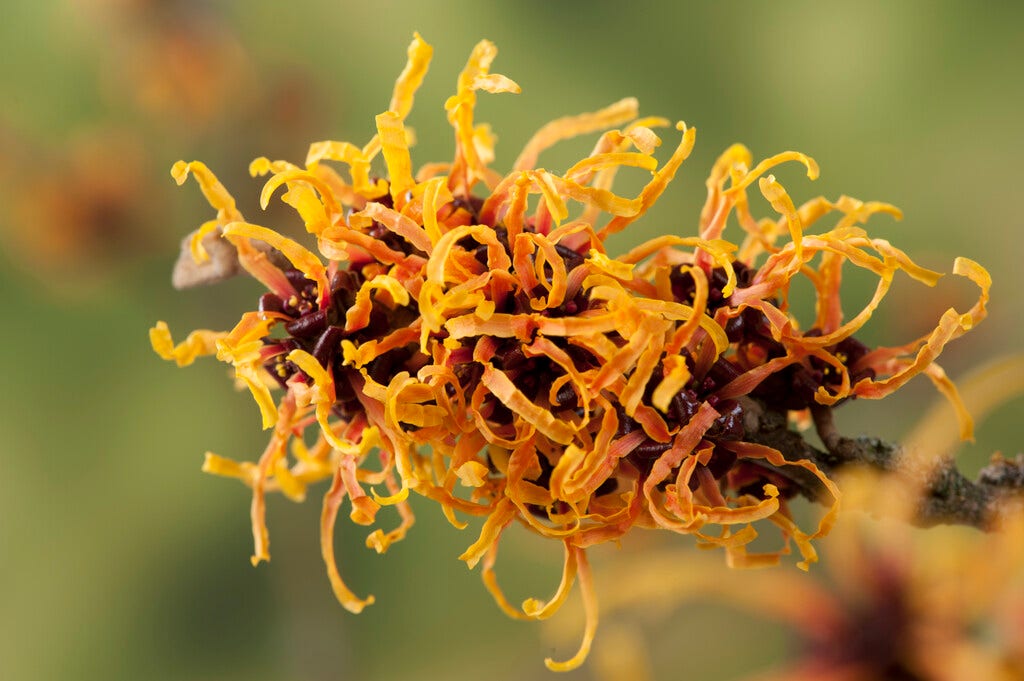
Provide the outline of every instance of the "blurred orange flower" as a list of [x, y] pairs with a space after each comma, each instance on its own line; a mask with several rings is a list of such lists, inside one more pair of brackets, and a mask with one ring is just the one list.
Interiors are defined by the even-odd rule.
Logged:
[[[920, 531], [904, 525], [876, 525], [868, 529], [864, 520], [859, 528], [837, 533], [829, 563], [834, 584], [806, 581], [799, 590], [784, 592], [805, 606], [806, 612], [790, 621], [805, 642], [804, 653], [789, 669], [768, 677], [782, 679], [826, 679], [952, 681], [962, 679], [1009, 680], [1024, 676], [1024, 649], [1014, 637], [1014, 622], [1024, 614], [1024, 528], [1018, 520], [987, 536], [965, 528], [944, 528]], [[787, 620], [783, 610], [775, 612]]]
[[101, 83], [115, 102], [129, 101], [150, 118], [181, 130], [196, 130], [238, 115], [257, 100], [252, 96], [256, 83], [254, 65], [238, 38], [211, 4], [194, 0], [77, 0], [84, 21], [98, 24], [109, 58], [100, 73]]
[[[883, 523], [861, 516], [843, 516], [827, 542], [826, 579], [779, 571], [718, 575], [704, 557], [681, 551], [655, 550], [640, 560], [628, 560], [598, 572], [597, 586], [624, 584], [602, 608], [602, 614], [626, 626], [622, 618], [652, 611], [662, 613], [677, 611], [680, 602], [709, 598], [755, 616], [784, 623], [798, 636], [793, 659], [770, 670], [744, 677], [744, 681], [954, 681], [965, 679], [1004, 681], [1020, 679], [1024, 673], [1024, 638], [1020, 637], [1024, 613], [1024, 529], [1019, 518], [987, 536], [961, 526], [919, 530], [895, 519]], [[643, 642], [635, 639], [619, 654], [646, 661]], [[627, 678], [611, 665], [601, 664], [602, 679]], [[564, 634], [557, 629], [552, 632], [559, 640]]]
[[[413, 168], [407, 119], [433, 51], [417, 34], [387, 111], [376, 117], [377, 134], [365, 145], [334, 141], [314, 143], [303, 165], [260, 158], [251, 164], [252, 175], [270, 175], [261, 196], [264, 208], [279, 188], [317, 243], [316, 251], [243, 217], [231, 195], [204, 164], [179, 162], [171, 172], [179, 184], [192, 174], [218, 214], [188, 239], [189, 271], [176, 280], [181, 285], [209, 280], [201, 268], [223, 266], [225, 242], [237, 264], [269, 289], [230, 332], [197, 331], [177, 345], [163, 321], [150, 332], [153, 348], [183, 366], [201, 355], [216, 354], [251, 391], [273, 436], [257, 463], [238, 463], [209, 452], [204, 470], [241, 479], [253, 488], [254, 563], [270, 558], [263, 495], [272, 489], [301, 500], [309, 483], [331, 477], [322, 513], [322, 552], [335, 594], [354, 613], [374, 601], [352, 593], [338, 574], [333, 548], [334, 521], [346, 496], [354, 523], [372, 525], [381, 506], [397, 506], [402, 522], [390, 531], [373, 530], [366, 544], [383, 553], [414, 521], [406, 501], [410, 490], [436, 501], [453, 526], [466, 527], [460, 516], [484, 516], [479, 537], [461, 557], [471, 567], [482, 561], [484, 583], [509, 616], [537, 621], [555, 613], [579, 579], [589, 617], [580, 651], [567, 662], [546, 661], [550, 669], [570, 670], [586, 658], [597, 627], [597, 607], [585, 549], [640, 527], [667, 529], [725, 549], [730, 565], [771, 565], [795, 543], [805, 568], [817, 558], [810, 541], [828, 532], [838, 505], [839, 489], [812, 463], [745, 439], [745, 410], [753, 398], [781, 411], [801, 412], [814, 403], [832, 405], [854, 397], [883, 398], [923, 371], [955, 400], [955, 390], [932, 361], [947, 344], [984, 318], [989, 275], [974, 262], [958, 258], [952, 270], [979, 285], [979, 300], [967, 313], [949, 309], [932, 332], [898, 347], [870, 349], [853, 338], [879, 304], [897, 270], [931, 286], [939, 277], [859, 226], [876, 212], [899, 213], [887, 204], [817, 198], [798, 208], [769, 170], [795, 160], [816, 178], [818, 166], [802, 153], [785, 152], [755, 164], [748, 149], [733, 145], [714, 164], [697, 236], [660, 236], [615, 259], [607, 255], [603, 240], [641, 217], [660, 196], [694, 146], [695, 129], [639, 114], [637, 100], [626, 98], [599, 111], [561, 118], [539, 129], [504, 176], [492, 169], [495, 135], [473, 118], [478, 92], [518, 93], [517, 83], [489, 70], [497, 50], [488, 40], [476, 45], [445, 108], [456, 137], [454, 160]], [[502, 532], [514, 521], [564, 545], [564, 574], [553, 598], [512, 605], [498, 587], [493, 569]], [[799, 468], [816, 480], [832, 506], [813, 530], [800, 529], [790, 514], [787, 468]], [[560, 175], [537, 167], [539, 154], [563, 139], [602, 132], [592, 153]], [[860, 312], [844, 322], [839, 289], [845, 262], [877, 275], [876, 293]], [[788, 289], [795, 276], [808, 277], [818, 296], [815, 326], [803, 332], [788, 309]], [[636, 197], [621, 196], [611, 189], [617, 172], [632, 167], [650, 178]], [[764, 521], [778, 528], [784, 541], [777, 550], [754, 554], [746, 550]], [[779, 215], [756, 220], [746, 190], [754, 183]], [[655, 157], [664, 126], [678, 130], [680, 140], [664, 163]], [[721, 238], [731, 214], [747, 234], [739, 245]], [[830, 214], [839, 219], [817, 235], [804, 231]], [[371, 167], [382, 155], [388, 178], [374, 177]]]
[[1, 235], [19, 257], [18, 262], [41, 281], [56, 285], [73, 282], [76, 287], [99, 275], [120, 257], [155, 243], [152, 232], [145, 228], [160, 214], [160, 190], [147, 185], [146, 156], [141, 140], [127, 133], [109, 130], [96, 130], [73, 139], [63, 148], [49, 148], [20, 140], [0, 150], [0, 173], [6, 176], [2, 191], [6, 228]]

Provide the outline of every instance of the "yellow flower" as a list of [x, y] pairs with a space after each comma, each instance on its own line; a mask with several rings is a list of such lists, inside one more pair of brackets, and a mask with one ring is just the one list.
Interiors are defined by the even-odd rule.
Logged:
[[[356, 612], [373, 600], [356, 597], [339, 577], [331, 545], [335, 518], [346, 495], [354, 522], [371, 525], [381, 505], [397, 505], [403, 522], [389, 533], [375, 529], [366, 544], [382, 552], [413, 523], [406, 499], [411, 491], [436, 501], [452, 524], [463, 529], [466, 515], [485, 517], [479, 537], [460, 557], [471, 567], [483, 561], [482, 578], [502, 609], [514, 617], [539, 621], [557, 612], [578, 578], [589, 615], [580, 651], [567, 662], [546, 661], [551, 669], [568, 670], [584, 661], [596, 631], [598, 611], [585, 549], [641, 527], [671, 530], [723, 548], [731, 565], [774, 564], [795, 542], [804, 568], [817, 559], [811, 541], [829, 531], [840, 491], [814, 464], [745, 439], [744, 415], [754, 399], [782, 412], [890, 393], [918, 372], [942, 376], [931, 362], [945, 344], [983, 319], [988, 273], [970, 261], [958, 260], [953, 269], [981, 287], [978, 303], [965, 314], [949, 310], [933, 333], [906, 345], [871, 350], [852, 338], [878, 305], [898, 269], [929, 285], [939, 278], [884, 241], [870, 238], [860, 225], [875, 212], [897, 212], [885, 204], [816, 199], [798, 208], [768, 170], [794, 160], [816, 178], [817, 164], [792, 151], [755, 163], [747, 149], [734, 145], [717, 161], [708, 181], [708, 197], [697, 236], [663, 236], [613, 259], [603, 241], [641, 217], [662, 193], [694, 146], [695, 128], [640, 114], [636, 99], [625, 99], [597, 112], [558, 119], [537, 131], [504, 177], [493, 169], [494, 137], [473, 115], [478, 92], [516, 93], [518, 84], [489, 70], [497, 51], [488, 40], [476, 45], [445, 107], [456, 141], [454, 159], [413, 168], [406, 119], [433, 52], [417, 34], [387, 111], [376, 117], [377, 135], [364, 145], [333, 141], [314, 142], [303, 165], [257, 158], [250, 171], [268, 176], [262, 206], [283, 186], [282, 200], [298, 212], [317, 246], [316, 252], [267, 228], [246, 222], [230, 195], [202, 163], [178, 163], [172, 173], [180, 183], [191, 172], [219, 215], [194, 233], [191, 251], [197, 262], [207, 257], [204, 244], [219, 234], [236, 248], [239, 264], [270, 290], [230, 334], [215, 341], [218, 357], [231, 363], [252, 392], [275, 436], [255, 467], [209, 456], [207, 470], [240, 478], [253, 488], [254, 561], [269, 558], [262, 495], [277, 488], [297, 499], [314, 480], [332, 477], [321, 520], [324, 556], [335, 592], [345, 607]], [[496, 584], [494, 565], [500, 536], [513, 521], [563, 544], [565, 558], [562, 582], [551, 600], [511, 605]], [[790, 515], [790, 468], [819, 484], [830, 509], [812, 531], [799, 528]], [[844, 322], [839, 297], [840, 271], [845, 261], [878, 275], [877, 293], [861, 312]], [[539, 154], [562, 139], [601, 132], [593, 152], [561, 175], [536, 167]], [[787, 290], [795, 276], [808, 276], [819, 296], [815, 327], [802, 332], [788, 309]], [[206, 336], [194, 338], [179, 352], [160, 330], [153, 341], [162, 356], [177, 359], [213, 350]], [[621, 168], [636, 168], [650, 179], [635, 198], [614, 194], [612, 181]], [[780, 529], [784, 544], [775, 552], [747, 553], [762, 520]], [[779, 216], [755, 220], [746, 190], [756, 182]], [[665, 126], [679, 133], [674, 149], [662, 164], [655, 156]], [[730, 214], [748, 234], [740, 245], [722, 238]], [[832, 213], [839, 218], [831, 229], [812, 235], [804, 230]], [[374, 178], [370, 167], [382, 155], [388, 178]], [[284, 391], [277, 407], [269, 400], [268, 382]], [[308, 427], [318, 431], [316, 444], [307, 449], [302, 438]]]

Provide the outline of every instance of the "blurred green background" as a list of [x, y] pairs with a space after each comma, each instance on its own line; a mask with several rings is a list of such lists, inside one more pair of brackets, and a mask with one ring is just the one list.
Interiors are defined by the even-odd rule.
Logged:
[[[0, 402], [0, 679], [529, 679], [550, 677], [540, 662], [553, 649], [540, 626], [508, 621], [457, 557], [476, 534], [456, 531], [424, 503], [410, 537], [381, 558], [361, 545], [367, 530], [339, 521], [338, 550], [343, 573], [358, 594], [375, 593], [377, 604], [355, 617], [335, 604], [318, 556], [318, 495], [298, 506], [277, 497], [268, 502], [273, 562], [250, 568], [249, 492], [241, 485], [199, 473], [204, 450], [246, 460], [257, 456], [265, 441], [251, 397], [233, 390], [226, 368], [211, 359], [181, 371], [151, 353], [146, 330], [161, 318], [180, 336], [193, 327], [228, 328], [262, 291], [243, 279], [207, 289], [174, 292], [168, 279], [181, 237], [213, 215], [193, 184], [177, 190], [167, 171], [179, 158], [206, 160], [257, 223], [259, 182], [247, 178], [248, 161], [259, 155], [302, 162], [308, 141], [332, 138], [365, 142], [388, 99], [414, 30], [435, 46], [434, 61], [409, 122], [419, 134], [413, 162], [450, 159], [452, 136], [441, 109], [473, 44], [486, 36], [500, 47], [494, 70], [519, 82], [522, 95], [483, 95], [477, 119], [491, 122], [499, 137], [495, 167], [505, 171], [532, 131], [550, 119], [636, 95], [643, 113], [684, 119], [698, 128], [697, 148], [652, 214], [611, 244], [613, 253], [660, 232], [692, 233], [704, 195], [704, 177], [717, 155], [735, 140], [748, 144], [757, 159], [788, 148], [804, 151], [821, 163], [822, 176], [812, 185], [796, 167], [778, 173], [797, 203], [819, 194], [889, 201], [906, 211], [902, 224], [883, 217], [868, 226], [932, 267], [948, 271], [956, 254], [982, 261], [995, 278], [990, 319], [948, 350], [942, 362], [952, 376], [1021, 347], [1024, 213], [1019, 210], [1024, 6], [1013, 3], [887, 2], [831, 3], [449, 2], [54, 0], [6, 5], [0, 31], [6, 67], [0, 71], [0, 288], [6, 306], [0, 352], [6, 359]], [[785, 633], [736, 611], [695, 604], [677, 610], [655, 642], [652, 664], [667, 676], [711, 681], [735, 678], [787, 657]], [[903, 278], [866, 333], [867, 339], [909, 339], [923, 333], [950, 303], [967, 306], [974, 291], [954, 281], [925, 292]], [[514, 597], [549, 594], [560, 572], [560, 549], [514, 531], [503, 547], [499, 569]], [[886, 404], [853, 403], [840, 413], [843, 431], [899, 438], [935, 398], [923, 378]], [[1016, 452], [1020, 444], [1019, 398], [981, 424], [976, 443], [965, 447], [966, 468], [976, 468], [992, 451]], [[562, 170], [594, 141], [546, 154], [541, 163]], [[627, 552], [686, 542], [685, 538], [645, 537]], [[609, 548], [595, 553], [598, 566], [617, 557]], [[594, 678], [587, 667], [568, 678]]]

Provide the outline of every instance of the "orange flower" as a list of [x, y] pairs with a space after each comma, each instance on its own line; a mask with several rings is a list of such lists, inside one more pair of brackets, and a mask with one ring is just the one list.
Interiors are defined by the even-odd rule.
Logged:
[[[413, 167], [406, 119], [433, 51], [417, 34], [387, 111], [376, 117], [377, 134], [365, 145], [331, 141], [313, 143], [304, 165], [257, 158], [251, 173], [270, 176], [261, 195], [264, 208], [282, 186], [282, 200], [297, 211], [317, 244], [317, 253], [270, 229], [245, 221], [231, 196], [203, 164], [179, 162], [172, 172], [180, 184], [192, 173], [219, 215], [194, 233], [190, 250], [197, 263], [208, 257], [205, 246], [219, 235], [235, 247], [239, 264], [270, 290], [227, 336], [203, 331], [176, 348], [165, 325], [150, 332], [155, 350], [180, 364], [215, 351], [250, 388], [274, 437], [257, 464], [237, 464], [211, 454], [204, 469], [242, 479], [253, 488], [254, 561], [269, 559], [263, 497], [273, 489], [301, 499], [307, 484], [331, 476], [322, 519], [324, 556], [336, 595], [353, 612], [373, 601], [353, 595], [337, 572], [330, 537], [342, 500], [350, 497], [352, 521], [370, 526], [382, 505], [397, 505], [403, 522], [389, 533], [376, 528], [366, 542], [380, 552], [402, 537], [413, 520], [405, 501], [410, 491], [435, 500], [452, 524], [462, 529], [464, 515], [485, 517], [479, 537], [461, 557], [471, 567], [483, 561], [483, 581], [509, 616], [544, 620], [559, 608], [579, 578], [589, 616], [581, 648], [568, 662], [546, 661], [550, 669], [570, 670], [586, 658], [597, 626], [597, 609], [585, 549], [640, 527], [667, 529], [725, 549], [730, 565], [774, 564], [795, 542], [804, 568], [817, 558], [810, 541], [829, 531], [840, 491], [814, 464], [745, 440], [744, 413], [751, 397], [783, 412], [862, 397], [881, 398], [921, 371], [946, 384], [931, 361], [945, 345], [984, 317], [988, 283], [984, 269], [960, 258], [953, 269], [982, 288], [978, 303], [965, 314], [950, 310], [932, 333], [901, 347], [870, 350], [852, 338], [878, 305], [898, 269], [929, 285], [939, 277], [858, 226], [875, 212], [896, 210], [884, 204], [816, 199], [798, 209], [768, 170], [793, 159], [817, 177], [815, 161], [791, 151], [755, 164], [747, 149], [734, 145], [715, 163], [697, 237], [660, 236], [619, 258], [608, 257], [603, 240], [641, 217], [659, 197], [694, 146], [695, 130], [678, 122], [679, 142], [663, 164], [655, 156], [667, 119], [638, 117], [637, 100], [625, 99], [599, 111], [559, 119], [538, 130], [505, 176], [491, 169], [495, 138], [473, 115], [478, 92], [518, 93], [518, 84], [489, 70], [497, 51], [488, 40], [476, 45], [445, 107], [457, 141], [453, 161]], [[552, 599], [512, 606], [498, 588], [493, 569], [500, 536], [513, 521], [562, 543], [566, 557], [562, 581]], [[787, 468], [800, 468], [819, 482], [831, 508], [812, 531], [800, 529], [789, 514]], [[844, 261], [878, 275], [877, 293], [859, 314], [844, 322], [838, 293]], [[562, 139], [599, 132], [594, 151], [561, 175], [536, 167], [539, 154]], [[794, 276], [808, 276], [819, 295], [815, 328], [801, 332], [787, 307], [787, 291]], [[613, 179], [621, 168], [638, 168], [651, 178], [635, 198], [613, 193]], [[780, 528], [784, 545], [771, 553], [747, 553], [761, 520]], [[754, 220], [746, 193], [754, 181], [781, 217]], [[748, 235], [739, 246], [721, 238], [730, 214]], [[839, 216], [835, 227], [813, 236], [804, 230], [832, 212]], [[388, 170], [387, 180], [371, 176], [371, 164], [379, 154]], [[319, 431], [313, 447], [303, 445], [307, 427]], [[275, 405], [269, 385], [284, 391]]]

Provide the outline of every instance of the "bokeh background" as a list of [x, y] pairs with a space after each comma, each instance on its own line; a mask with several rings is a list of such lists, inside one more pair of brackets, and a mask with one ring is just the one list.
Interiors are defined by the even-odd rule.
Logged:
[[[412, 535], [382, 558], [362, 547], [365, 529], [339, 522], [338, 551], [349, 584], [378, 603], [357, 617], [335, 604], [318, 556], [316, 496], [302, 506], [271, 498], [269, 512], [273, 562], [252, 569], [246, 488], [199, 473], [204, 450], [247, 460], [263, 449], [258, 414], [248, 395], [234, 391], [226, 368], [210, 359], [183, 371], [158, 359], [149, 348], [146, 329], [162, 318], [179, 334], [195, 327], [227, 328], [261, 293], [255, 283], [242, 280], [176, 293], [168, 281], [180, 238], [212, 214], [193, 184], [178, 190], [167, 172], [176, 159], [203, 159], [220, 175], [250, 219], [272, 221], [284, 211], [258, 216], [259, 182], [247, 177], [248, 161], [259, 155], [301, 162], [310, 140], [368, 140], [416, 29], [435, 47], [435, 59], [409, 122], [419, 133], [414, 162], [450, 159], [452, 136], [441, 109], [474, 42], [487, 36], [501, 49], [494, 68], [521, 83], [522, 95], [482, 96], [478, 119], [491, 122], [499, 137], [497, 169], [507, 169], [522, 143], [545, 121], [636, 95], [644, 113], [681, 118], [698, 128], [697, 148], [654, 212], [611, 244], [613, 253], [655, 233], [693, 233], [709, 166], [728, 144], [742, 140], [758, 157], [793, 148], [816, 157], [823, 175], [812, 185], [796, 167], [778, 173], [798, 203], [817, 194], [889, 201], [905, 209], [903, 223], [881, 217], [869, 227], [936, 269], [948, 271], [956, 254], [980, 260], [995, 276], [990, 319], [949, 349], [942, 363], [953, 377], [1021, 347], [1024, 212], [1020, 211], [1024, 43], [1024, 6], [1014, 3], [890, 2], [826, 3], [519, 2], [94, 0], [7, 3], [0, 33], [0, 298], [4, 301], [0, 403], [0, 670], [2, 679], [541, 679], [546, 654], [571, 655], [575, 642], [554, 643], [548, 628], [506, 620], [457, 556], [476, 536], [455, 530], [423, 503]], [[725, 681], [783, 662], [798, 646], [782, 627], [735, 608], [695, 602], [672, 605], [646, 630], [651, 668], [667, 678]], [[869, 340], [915, 338], [950, 304], [968, 306], [973, 290], [953, 281], [925, 291], [903, 279], [864, 335]], [[851, 403], [839, 415], [843, 431], [899, 439], [935, 400], [930, 385], [921, 379], [884, 404]], [[513, 531], [498, 567], [514, 596], [550, 593], [560, 570], [559, 548]], [[963, 452], [965, 469], [976, 470], [993, 451], [1018, 452], [1022, 400], [995, 410]], [[647, 537], [595, 553], [597, 567], [687, 542], [682, 538]], [[545, 155], [545, 166], [562, 169], [594, 142], [592, 138]], [[587, 666], [569, 678], [598, 678]]]

